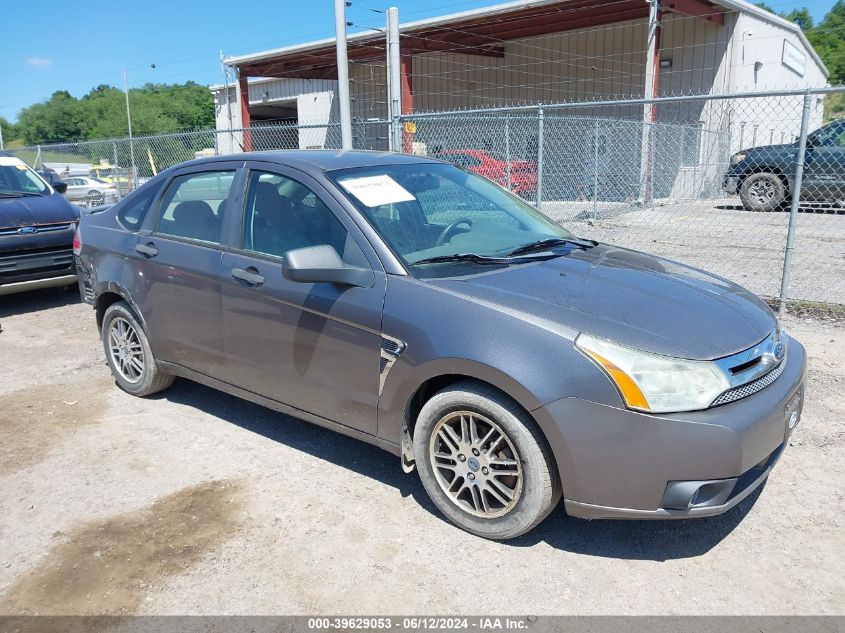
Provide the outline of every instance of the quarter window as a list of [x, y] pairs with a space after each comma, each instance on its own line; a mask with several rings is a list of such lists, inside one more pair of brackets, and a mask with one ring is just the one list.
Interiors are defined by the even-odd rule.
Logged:
[[235, 171], [213, 171], [174, 177], [162, 200], [155, 232], [162, 234], [219, 244], [222, 225], [222, 215], [235, 175]]
[[357, 251], [357, 246], [348, 238], [347, 231], [333, 213], [314, 192], [299, 182], [281, 175], [267, 172], [253, 171], [250, 176], [247, 193], [246, 210], [244, 215], [242, 247], [246, 250], [281, 257], [289, 250], [320, 245], [332, 245], [340, 256], [348, 260], [350, 247]]

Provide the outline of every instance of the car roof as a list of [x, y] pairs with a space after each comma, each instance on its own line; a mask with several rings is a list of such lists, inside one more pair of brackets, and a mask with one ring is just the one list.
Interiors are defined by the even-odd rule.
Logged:
[[182, 166], [227, 161], [249, 160], [270, 162], [292, 167], [307, 172], [320, 171], [324, 172], [340, 169], [384, 165], [435, 163], [443, 162], [425, 156], [411, 155], [389, 152], [362, 150], [284, 150], [280, 151], [262, 151], [200, 158], [183, 164]]

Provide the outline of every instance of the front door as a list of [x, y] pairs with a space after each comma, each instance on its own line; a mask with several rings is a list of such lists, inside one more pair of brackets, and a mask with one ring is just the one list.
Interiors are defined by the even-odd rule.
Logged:
[[[243, 213], [236, 227], [230, 224], [233, 248], [223, 255], [221, 273], [223, 319], [226, 345], [228, 381], [239, 387], [333, 421], [373, 434], [376, 430], [380, 358], [380, 330], [386, 277], [369, 245], [336, 201], [315, 181], [303, 173], [256, 162], [248, 173]], [[285, 279], [282, 272], [282, 258], [288, 250], [326, 244], [331, 245], [347, 264], [373, 269], [372, 286], [367, 288], [342, 286], [326, 283], [297, 283]]]
[[834, 122], [812, 135], [808, 141], [808, 145], [806, 153], [804, 181], [802, 188], [806, 193], [806, 197], [833, 202], [845, 200], [845, 122]]
[[219, 276], [222, 252], [224, 210], [227, 205], [230, 190], [238, 172], [238, 165], [215, 163], [177, 174], [166, 187], [155, 214], [151, 214], [150, 228], [139, 233], [132, 257], [139, 260], [137, 268], [139, 277], [132, 284], [140, 288], [140, 308], [150, 333], [156, 357], [216, 378], [222, 378], [225, 361], [223, 342]]

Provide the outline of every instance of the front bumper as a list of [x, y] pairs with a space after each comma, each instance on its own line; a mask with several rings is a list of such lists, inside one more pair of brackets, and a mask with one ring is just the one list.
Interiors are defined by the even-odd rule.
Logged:
[[730, 194], [737, 194], [739, 190], [739, 177], [734, 175], [727, 174], [724, 178], [722, 187], [724, 191]]
[[[803, 408], [806, 356], [801, 344], [790, 338], [783, 373], [771, 385], [748, 397], [703, 411], [675, 414], [650, 414], [632, 411], [576, 398], [564, 398], [533, 411], [542, 428], [553, 428], [556, 432], [547, 435], [559, 467], [567, 513], [578, 517], [644, 519], [701, 517], [722, 513], [734, 506], [763, 483], [780, 456]], [[796, 414], [791, 429], [788, 420], [794, 410]]]

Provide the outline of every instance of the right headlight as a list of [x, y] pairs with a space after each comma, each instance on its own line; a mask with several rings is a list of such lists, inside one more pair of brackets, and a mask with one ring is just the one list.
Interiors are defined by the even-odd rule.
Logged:
[[730, 384], [721, 369], [713, 362], [682, 359], [659, 355], [631, 348], [582, 332], [575, 341], [576, 346], [601, 367], [614, 383], [622, 396], [628, 408], [655, 413], [690, 411], [705, 409], [723, 392], [730, 388]]

